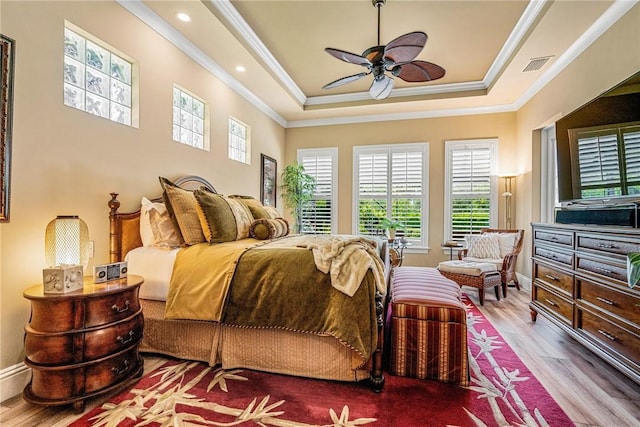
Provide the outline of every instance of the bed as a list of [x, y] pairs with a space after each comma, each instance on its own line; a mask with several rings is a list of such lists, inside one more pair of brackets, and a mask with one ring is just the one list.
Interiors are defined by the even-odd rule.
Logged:
[[[140, 293], [145, 322], [141, 351], [203, 362], [226, 369], [243, 368], [290, 375], [341, 381], [369, 381], [373, 391], [380, 391], [384, 384], [382, 365], [384, 300], [388, 283], [390, 269], [385, 239], [376, 242], [376, 260], [366, 272], [339, 283], [332, 271], [319, 272], [319, 260], [327, 250], [313, 243], [316, 236], [273, 235], [273, 226], [266, 238], [253, 235], [262, 223], [270, 225], [276, 220], [252, 218], [251, 237], [211, 244], [216, 218], [206, 218], [202, 206], [218, 203], [222, 198], [211, 184], [201, 177], [187, 176], [168, 183], [177, 188], [167, 187], [161, 178], [164, 191], [162, 198], [142, 199], [142, 208], [134, 212], [119, 212], [118, 193], [110, 193], [110, 262], [128, 260], [129, 274], [138, 274], [146, 278]], [[168, 195], [168, 190], [193, 193], [199, 197], [199, 211], [206, 242], [188, 244], [183, 240], [180, 247], [156, 247], [143, 244], [148, 217], [145, 202], [166, 207], [172, 216], [174, 229], [181, 230], [176, 218], [183, 218]], [[202, 276], [225, 276], [228, 287], [210, 291]], [[213, 315], [208, 314], [210, 295], [220, 295]], [[249, 197], [237, 197], [240, 202], [262, 209], [259, 202]], [[186, 303], [175, 295], [196, 294], [196, 302]], [[340, 243], [349, 236], [326, 236]], [[306, 259], [317, 262], [312, 269]], [[313, 318], [316, 311], [323, 317]], [[249, 212], [257, 216], [253, 208]]]

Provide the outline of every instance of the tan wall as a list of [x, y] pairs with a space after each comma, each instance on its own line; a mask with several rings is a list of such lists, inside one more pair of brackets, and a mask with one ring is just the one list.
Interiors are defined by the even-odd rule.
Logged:
[[[516, 202], [518, 214], [516, 224], [518, 228], [528, 228], [531, 222], [539, 221], [540, 215], [540, 205], [539, 190], [541, 177], [538, 169], [533, 168], [540, 163], [540, 147], [539, 134], [536, 130], [548, 125], [586, 103], [632, 75], [640, 71], [640, 5], [636, 5], [542, 90], [517, 112], [518, 132], [517, 138], [520, 154], [517, 159], [518, 167], [524, 174], [518, 178], [517, 186], [525, 191], [516, 192]], [[526, 236], [526, 241], [518, 265], [518, 271], [530, 276], [531, 237], [529, 232]]]
[[[44, 260], [44, 233], [47, 223], [58, 214], [78, 214], [88, 225], [91, 239], [95, 241], [95, 255], [90, 266], [108, 262], [108, 192], [119, 192], [123, 211], [139, 208], [140, 195], [156, 196], [160, 194], [158, 175], [174, 178], [183, 175], [200, 175], [212, 182], [220, 192], [260, 195], [260, 153], [268, 154], [282, 164], [284, 152], [284, 129], [278, 125], [116, 3], [112, 2], [3, 2], [1, 22], [2, 33], [16, 40], [16, 54], [12, 176], [10, 222], [1, 225], [1, 262], [0, 369], [23, 361], [23, 329], [29, 318], [29, 304], [22, 296], [23, 289], [40, 282]], [[63, 27], [66, 19], [138, 61], [140, 65], [140, 124], [138, 129], [114, 123], [62, 105], [62, 76]], [[211, 152], [204, 152], [172, 141], [172, 86], [175, 82], [210, 102]], [[250, 166], [227, 159], [227, 122], [229, 114], [251, 126], [254, 138]]]
[[[285, 158], [287, 163], [295, 161], [298, 148], [338, 147], [338, 181], [339, 185], [338, 204], [338, 233], [352, 233], [352, 206], [353, 146], [364, 145], [423, 142], [429, 142], [429, 198], [428, 239], [429, 252], [413, 253], [407, 256], [406, 263], [413, 265], [435, 266], [438, 262], [448, 258], [448, 251], [443, 251], [440, 246], [444, 239], [444, 179], [445, 141], [454, 140], [498, 137], [499, 141], [498, 149], [499, 159], [498, 171], [508, 172], [513, 170], [511, 166], [516, 158], [516, 113], [510, 113], [480, 115], [371, 123], [307, 128], [287, 129], [286, 134], [287, 145]], [[504, 225], [503, 218], [499, 216], [499, 224]]]

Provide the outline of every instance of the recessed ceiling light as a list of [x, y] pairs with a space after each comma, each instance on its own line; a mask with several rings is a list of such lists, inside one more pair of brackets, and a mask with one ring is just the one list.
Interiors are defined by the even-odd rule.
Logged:
[[243, 66], [240, 65], [235, 67], [236, 71], [241, 72], [245, 72], [246, 70], [247, 69]]
[[191, 19], [189, 15], [183, 12], [181, 12], [176, 15], [178, 19], [184, 22], [188, 22], [192, 20]]

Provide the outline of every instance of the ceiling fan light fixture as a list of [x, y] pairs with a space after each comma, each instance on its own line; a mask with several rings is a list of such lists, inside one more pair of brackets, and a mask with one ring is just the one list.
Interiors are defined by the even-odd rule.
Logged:
[[333, 48], [324, 48], [327, 53], [342, 61], [366, 67], [368, 71], [338, 79], [324, 86], [323, 89], [331, 89], [357, 80], [369, 74], [373, 74], [374, 79], [369, 90], [371, 97], [378, 100], [388, 98], [394, 86], [394, 80], [385, 73], [389, 72], [393, 76], [408, 82], [425, 82], [442, 78], [445, 74], [445, 69], [433, 63], [414, 59], [419, 55], [427, 41], [426, 33], [419, 31], [408, 33], [396, 38], [386, 45], [380, 45], [380, 10], [387, 0], [371, 0], [374, 7], [378, 8], [378, 45], [368, 48], [360, 55]]

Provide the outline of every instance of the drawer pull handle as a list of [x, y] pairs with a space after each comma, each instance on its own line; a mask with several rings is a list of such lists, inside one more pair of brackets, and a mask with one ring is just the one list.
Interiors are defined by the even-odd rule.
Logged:
[[123, 369], [119, 370], [117, 366], [112, 367], [111, 370], [113, 372], [117, 375], [119, 375], [123, 374], [128, 371], [130, 363], [128, 360], [124, 360], [123, 365]]
[[601, 244], [597, 245], [601, 248], [608, 249], [612, 249], [616, 248], [616, 246], [612, 244], [599, 243]]
[[606, 274], [611, 274], [614, 272], [612, 271], [607, 269], [601, 268], [597, 268], [597, 267], [593, 269], [599, 272]]
[[558, 305], [554, 302], [548, 299], [545, 299], [546, 302], [550, 305], [555, 307], [556, 306]]
[[616, 341], [616, 337], [602, 330], [598, 329], [598, 333], [599, 333], [604, 336], [608, 339], [612, 341]]
[[559, 281], [559, 279], [551, 275], [548, 275], [548, 274], [544, 276], [550, 280], [555, 281]]
[[615, 305], [615, 302], [605, 298], [597, 296], [596, 299], [604, 303], [612, 306]]
[[126, 300], [124, 304], [124, 307], [122, 308], [118, 307], [115, 303], [111, 308], [113, 308], [111, 309], [118, 313], [122, 313], [129, 310], [130, 301], [128, 300]]
[[134, 332], [133, 330], [130, 330], [129, 333], [124, 336], [117, 336], [117, 341], [118, 341], [122, 344], [126, 344], [132, 341], [133, 340]]

